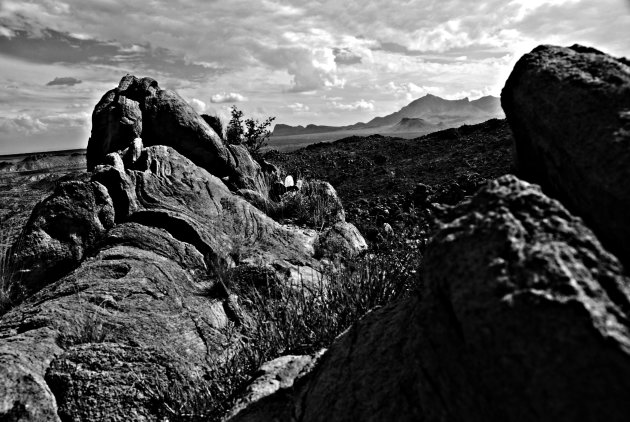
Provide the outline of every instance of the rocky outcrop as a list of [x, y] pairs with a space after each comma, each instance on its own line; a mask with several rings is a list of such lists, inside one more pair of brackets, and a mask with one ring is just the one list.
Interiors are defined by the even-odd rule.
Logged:
[[89, 171], [100, 164], [108, 153], [122, 151], [131, 146], [134, 139], [140, 137], [145, 146], [160, 145], [169, 146], [219, 178], [228, 178], [231, 184], [239, 188], [255, 190], [265, 196], [269, 193], [265, 174], [258, 163], [238, 148], [228, 147], [193, 108], [175, 92], [159, 88], [156, 80], [126, 75], [120, 82], [118, 87], [107, 92], [95, 107], [92, 118], [92, 131], [87, 150], [87, 163]]
[[[104, 98], [138, 98], [146, 94], [141, 127], [138, 119], [116, 120], [119, 128], [101, 136], [104, 147], [95, 153], [95, 136], [91, 139], [92, 180], [66, 182], [37, 207], [12, 250], [13, 262], [24, 270], [10, 284], [22, 302], [0, 318], [0, 420], [164, 420], [191, 413], [189, 405], [205, 392], [207, 401], [213, 400], [216, 380], [242, 345], [240, 328], [243, 312], [225, 286], [230, 284], [224, 278], [239, 268], [253, 268], [271, 273], [281, 283], [305, 285], [323, 280], [323, 265], [315, 256], [316, 231], [279, 224], [229, 188], [226, 184], [255, 184], [257, 179], [248, 179], [258, 164], [241, 147], [231, 148], [229, 157], [238, 157], [238, 168], [247, 168], [240, 178], [219, 178], [168, 145], [143, 145], [164, 141], [150, 125], [154, 116], [179, 149], [197, 158], [181, 132], [168, 132], [179, 119], [161, 115], [167, 110], [177, 113], [176, 96], [160, 92], [152, 81], [125, 78], [118, 89]], [[127, 144], [121, 141], [120, 133], [133, 137]], [[101, 103], [94, 114], [101, 117]], [[213, 152], [202, 142], [205, 153]], [[278, 172], [269, 165], [268, 174]], [[137, 138], [140, 126], [144, 139]], [[257, 190], [249, 191], [265, 199]], [[238, 282], [254, 282], [245, 277]]]
[[630, 387], [630, 287], [618, 261], [603, 249], [591, 231], [556, 201], [543, 195], [539, 188], [507, 175], [491, 183], [452, 211], [447, 223], [432, 241], [425, 258], [425, 288], [421, 294], [373, 311], [338, 338], [310, 372], [297, 380], [292, 387], [264, 397], [237, 413], [230, 421], [298, 420], [303, 421], [414, 421], [418, 420], [517, 421], [544, 420], [552, 421], [625, 420], [630, 412], [627, 392]]
[[566, 203], [568, 207], [586, 220], [607, 248], [616, 254], [626, 267], [630, 266], [630, 221], [627, 216], [630, 205], [630, 119], [630, 67], [627, 60], [614, 58], [592, 48], [576, 45], [569, 48], [550, 46], [539, 46], [518, 61], [502, 92], [502, 104], [514, 134], [515, 144], [515, 163], [521, 176], [528, 180], [539, 183], [551, 194]]

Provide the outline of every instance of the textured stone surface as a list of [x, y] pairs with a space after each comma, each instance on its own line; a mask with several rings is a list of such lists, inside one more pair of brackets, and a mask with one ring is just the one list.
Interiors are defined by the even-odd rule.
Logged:
[[[233, 417], [230, 421], [269, 420], [320, 421], [397, 421], [492, 420], [515, 421], [547, 420], [552, 421], [625, 421], [630, 410], [627, 394], [630, 383], [629, 282], [617, 260], [602, 248], [590, 230], [558, 203], [543, 195], [537, 187], [507, 176], [494, 181], [452, 212], [449, 221], [434, 239], [425, 257], [425, 288], [421, 294], [371, 312], [335, 341], [313, 370], [289, 388], [263, 398]], [[278, 416], [277, 409], [291, 408]]]
[[[182, 378], [196, 379], [214, 366], [231, 347], [222, 330], [228, 322], [221, 299], [203, 294], [209, 285], [194, 273], [194, 267], [204, 265], [201, 257], [186, 244], [177, 240], [161, 229], [135, 225], [131, 227], [117, 227], [104, 243], [97, 255], [84, 261], [80, 267], [59, 281], [43, 289], [0, 319], [0, 370], [6, 383], [21, 386], [17, 391], [10, 388], [14, 394], [12, 406], [36, 409], [56, 409], [61, 420], [129, 420], [130, 415], [140, 415], [154, 421], [163, 410], [150, 401], [159, 385], [162, 389]], [[128, 238], [138, 239], [142, 236], [160, 246], [152, 251], [137, 242], [131, 245]], [[59, 420], [55, 412], [42, 419], [34, 411], [21, 420]], [[3, 417], [8, 413], [5, 407], [0, 412]], [[25, 387], [22, 378], [30, 381]]]
[[21, 414], [22, 420], [161, 420], [165, 415], [164, 398], [179, 394], [172, 386], [197, 385], [237, 349], [235, 334], [227, 335], [227, 326], [237, 324], [227, 298], [213, 288], [227, 268], [244, 265], [264, 266], [284, 282], [295, 283], [321, 279], [321, 264], [313, 257], [315, 233], [281, 225], [232, 192], [221, 181], [168, 146], [143, 147], [134, 163], [111, 152], [94, 170], [92, 181], [63, 183], [55, 193], [38, 206], [14, 251], [24, 266], [42, 262], [23, 277], [38, 271], [33, 283], [23, 286], [30, 292], [37, 291], [0, 319], [0, 373], [3, 377], [4, 401], [0, 401], [0, 418]]
[[135, 138], [141, 137], [144, 146], [163, 145], [172, 147], [185, 156], [217, 177], [226, 178], [237, 188], [254, 189], [266, 197], [268, 193], [267, 180], [271, 175], [264, 173], [259, 164], [254, 161], [242, 147], [228, 147], [193, 108], [175, 92], [161, 89], [156, 80], [126, 75], [120, 82], [118, 87], [106, 93], [97, 105], [92, 116], [93, 127], [87, 150], [87, 161], [89, 170], [102, 163], [103, 157], [109, 153], [124, 150], [132, 145]]
[[541, 184], [552, 195], [564, 202], [571, 210], [584, 218], [606, 247], [616, 254], [625, 266], [630, 266], [630, 221], [627, 216], [630, 205], [630, 110], [630, 66], [627, 60], [617, 59], [591, 48], [576, 45], [569, 48], [542, 46], [523, 56], [517, 63], [502, 92], [502, 105], [514, 134], [515, 144], [515, 163], [522, 178]]
[[[247, 420], [256, 421], [259, 416], [256, 404], [260, 399], [270, 396], [277, 392], [281, 391], [278, 397], [274, 397], [274, 409], [270, 409], [271, 402], [265, 402], [266, 411], [272, 414], [276, 420], [290, 420], [293, 410], [290, 401], [286, 399], [285, 393], [290, 391], [295, 381], [299, 379], [313, 369], [317, 361], [325, 351], [324, 349], [314, 355], [283, 356], [266, 363], [261, 366], [255, 375], [255, 380], [249, 384], [225, 417], [226, 420], [239, 413], [240, 420]], [[252, 415], [250, 419], [245, 415]]]
[[59, 185], [53, 195], [36, 206], [17, 243], [11, 252], [12, 258], [18, 271], [13, 275], [14, 281], [12, 289], [16, 295], [24, 295], [40, 289], [45, 284], [52, 281], [78, 265], [91, 245], [114, 224], [114, 205], [105, 187], [99, 183], [66, 182]]
[[315, 245], [315, 250], [316, 256], [333, 258], [339, 256], [346, 258], [354, 258], [366, 251], [368, 248], [366, 241], [355, 226], [347, 222], [343, 221], [337, 223], [320, 233]]

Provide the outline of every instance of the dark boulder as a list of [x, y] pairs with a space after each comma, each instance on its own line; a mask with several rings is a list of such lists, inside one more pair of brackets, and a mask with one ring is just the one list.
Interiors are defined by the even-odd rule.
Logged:
[[515, 138], [515, 164], [521, 177], [540, 184], [551, 195], [561, 200], [574, 212], [583, 217], [605, 246], [618, 256], [624, 265], [630, 266], [630, 221], [627, 214], [630, 209], [630, 97], [630, 67], [627, 61], [617, 59], [592, 48], [577, 45], [567, 48], [544, 45], [538, 47], [518, 61], [502, 92], [502, 104]]
[[630, 411], [627, 393], [630, 386], [630, 287], [618, 261], [603, 249], [590, 230], [558, 203], [542, 194], [539, 188], [508, 175], [492, 182], [454, 209], [443, 229], [436, 235], [425, 255], [424, 287], [422, 293], [372, 312], [336, 339], [309, 374], [298, 377], [293, 385], [238, 409], [231, 421], [299, 420], [304, 421], [459, 421], [532, 421], [626, 421]]

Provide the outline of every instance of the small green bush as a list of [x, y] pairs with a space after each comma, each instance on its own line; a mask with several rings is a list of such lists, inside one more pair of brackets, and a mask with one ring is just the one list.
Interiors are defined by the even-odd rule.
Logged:
[[270, 126], [276, 117], [270, 117], [261, 122], [256, 119], [248, 118], [243, 121], [243, 111], [237, 109], [234, 105], [231, 111], [232, 116], [225, 131], [225, 139], [229, 144], [240, 145], [244, 145], [255, 158], [260, 158], [260, 150], [266, 145], [268, 140], [271, 135], [271, 131]]

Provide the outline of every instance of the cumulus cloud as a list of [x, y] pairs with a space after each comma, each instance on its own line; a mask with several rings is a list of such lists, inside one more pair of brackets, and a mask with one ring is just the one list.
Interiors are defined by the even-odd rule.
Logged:
[[206, 103], [196, 98], [192, 98], [188, 103], [192, 106], [195, 111], [199, 114], [205, 113], [207, 109], [207, 107]]
[[51, 81], [50, 81], [45, 85], [50, 86], [62, 85], [65, 86], [74, 86], [74, 85], [82, 83], [82, 82], [83, 81], [73, 77], [56, 77]]
[[303, 112], [307, 112], [311, 109], [308, 106], [302, 103], [296, 102], [297, 103], [289, 104], [287, 107], [291, 110], [296, 113]]
[[[47, 1], [0, 0], [0, 66], [3, 70], [0, 93], [10, 92], [10, 96], [0, 95], [0, 115], [4, 129], [37, 130], [47, 124], [43, 117], [64, 111], [69, 103], [88, 103], [87, 113], [105, 91], [126, 73], [155, 77], [162, 87], [175, 89], [187, 98], [227, 104], [248, 100], [254, 110], [259, 105], [278, 117], [278, 121], [321, 118], [320, 124], [340, 124], [342, 119], [363, 119], [362, 113], [371, 111], [394, 112], [404, 102], [429, 92], [446, 98], [465, 92], [498, 94], [518, 57], [541, 43], [571, 44], [579, 42], [619, 56], [630, 56], [630, 47], [624, 35], [630, 25], [628, 0], [489, 0], [477, 1], [391, 0], [386, 2], [351, 0], [345, 2], [300, 0], [236, 0], [225, 2], [154, 0], [148, 15], [145, 4], [111, 0], [86, 3], [82, 0]], [[51, 89], [43, 84], [52, 75], [72, 75], [85, 81], [73, 89]], [[16, 122], [15, 110], [38, 110], [33, 120]], [[200, 100], [192, 106], [199, 110], [209, 105]], [[311, 110], [306, 116], [297, 104]], [[367, 91], [371, 100], [364, 100]]]
[[408, 102], [431, 93], [438, 96], [440, 92], [440, 88], [432, 86], [419, 86], [412, 82], [402, 82], [398, 83], [391, 81], [381, 88], [387, 92], [390, 92], [398, 98], [405, 98]]
[[246, 101], [247, 99], [246, 97], [238, 93], [231, 92], [227, 93], [216, 94], [211, 97], [211, 103], [230, 103]]
[[45, 131], [47, 129], [47, 125], [38, 119], [28, 115], [20, 115], [12, 118], [0, 118], [0, 131], [8, 134], [15, 133], [28, 135]]
[[375, 107], [373, 101], [367, 101], [362, 99], [352, 103], [342, 103], [335, 101], [330, 102], [329, 105], [332, 109], [347, 111], [358, 111], [356, 110], [365, 111], [373, 111]]
[[91, 122], [91, 115], [87, 112], [77, 112], [75, 113], [58, 113], [40, 116], [34, 116], [31, 114], [21, 114], [11, 117], [0, 117], [0, 131], [7, 133], [18, 133], [30, 135], [44, 132], [52, 129], [67, 128], [88, 127]]
[[88, 127], [91, 122], [91, 114], [87, 112], [76, 112], [74, 113], [59, 113], [43, 116], [37, 119], [47, 127]]

